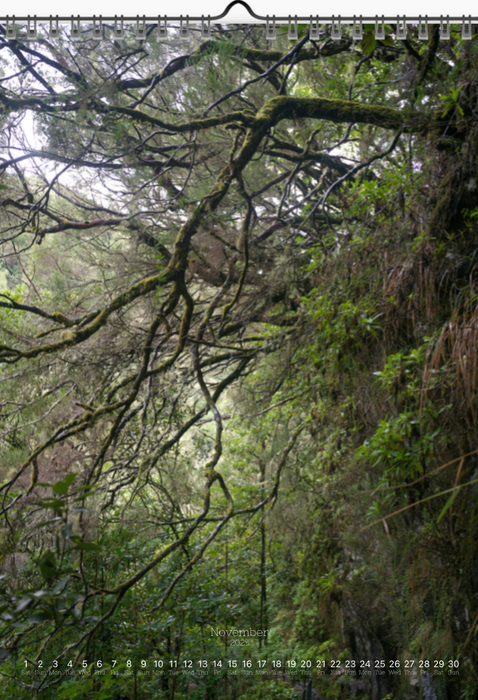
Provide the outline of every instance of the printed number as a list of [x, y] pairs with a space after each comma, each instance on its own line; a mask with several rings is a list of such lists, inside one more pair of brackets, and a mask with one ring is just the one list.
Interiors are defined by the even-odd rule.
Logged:
[[279, 668], [283, 665], [282, 664], [281, 660], [273, 660], [272, 663], [273, 667], [275, 668]]
[[42, 668], [43, 666], [43, 662], [44, 661], [40, 660], [38, 662], [38, 668]]
[[458, 668], [459, 666], [459, 660], [449, 660], [448, 664], [449, 668]]
[[398, 660], [390, 660], [389, 663], [389, 668], [399, 668], [400, 666], [400, 661]]
[[316, 668], [325, 668], [325, 664], [326, 666], [325, 660], [317, 660], [316, 663]]
[[147, 665], [145, 660], [141, 660], [141, 667], [143, 668], [147, 667], [145, 666]]
[[187, 660], [183, 661], [183, 666], [187, 668], [191, 668], [193, 665], [193, 664], [192, 660]]
[[385, 666], [385, 661], [383, 660], [375, 660], [375, 668], [384, 668]]
[[117, 662], [117, 660], [112, 660], [112, 668], [114, 668], [116, 666]]
[[131, 668], [132, 664], [131, 660], [128, 659], [126, 663], [127, 668]]
[[406, 661], [405, 659], [405, 668], [412, 668], [415, 662], [415, 660], [411, 660], [407, 659]]
[[26, 669], [28, 665], [28, 661], [26, 660], [24, 660], [25, 667]]
[[311, 666], [311, 661], [309, 660], [302, 660], [301, 663], [301, 668], [310, 668]]
[[214, 660], [213, 663], [214, 667], [221, 668], [222, 668], [222, 660], [217, 660], [219, 661]]
[[356, 663], [355, 660], [346, 660], [345, 663], [346, 668], [354, 668], [356, 667]]
[[87, 660], [83, 660], [82, 663], [83, 668], [86, 668], [88, 664], [87, 665]]
[[162, 668], [164, 664], [165, 663], [161, 660], [155, 660], [154, 662], [154, 666], [158, 668]]
[[430, 662], [427, 660], [420, 660], [419, 663], [419, 667], [422, 668], [429, 668], [430, 666]]
[[102, 665], [102, 660], [98, 660], [96, 665], [97, 665], [98, 668], [101, 668], [103, 664]]
[[434, 668], [443, 668], [445, 664], [446, 663], [442, 660], [435, 660], [434, 663]]
[[339, 668], [341, 664], [341, 661], [339, 660], [331, 660], [331, 668]]
[[296, 661], [294, 660], [288, 660], [286, 663], [287, 666], [290, 667], [295, 668], [296, 666]]
[[370, 660], [364, 661], [366, 660], [361, 660], [360, 663], [360, 668], [370, 668]]
[[70, 667], [71, 669], [72, 665], [72, 660], [71, 660], [67, 663], [67, 667]]
[[201, 668], [205, 668], [209, 665], [208, 664], [207, 660], [199, 660], [199, 665]]
[[58, 661], [56, 660], [55, 659], [52, 663], [52, 667], [54, 668], [58, 668]]
[[237, 660], [229, 660], [228, 663], [229, 667], [236, 668], [237, 666]]
[[252, 662], [249, 658], [249, 660], [243, 660], [242, 664], [243, 664], [244, 667], [251, 668], [252, 666]]

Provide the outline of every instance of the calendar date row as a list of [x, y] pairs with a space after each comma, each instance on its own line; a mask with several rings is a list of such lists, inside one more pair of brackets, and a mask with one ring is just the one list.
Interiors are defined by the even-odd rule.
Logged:
[[166, 660], [160, 659], [143, 659], [136, 661], [129, 659], [92, 660], [84, 659], [75, 663], [71, 660], [62, 660], [56, 659], [50, 662], [23, 660], [24, 669], [62, 670], [111, 669], [119, 668], [160, 669], [198, 669], [202, 670], [210, 668], [217, 669], [263, 669], [267, 668], [272, 670], [289, 669], [298, 669], [307, 670], [316, 669], [341, 671], [363, 670], [403, 669], [407, 670], [418, 669], [458, 669], [460, 664], [459, 660], [419, 659], [392, 660], [376, 659], [372, 660], [336, 659], [327, 660], [323, 659], [256, 659], [230, 660], [216, 659], [209, 660], [203, 658], [198, 660], [186, 659], [181, 660], [175, 659]]

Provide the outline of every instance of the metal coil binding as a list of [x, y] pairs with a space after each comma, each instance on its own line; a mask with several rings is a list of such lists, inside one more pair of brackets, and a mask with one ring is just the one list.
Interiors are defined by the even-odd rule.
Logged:
[[354, 41], [361, 41], [363, 38], [363, 28], [362, 17], [359, 18], [358, 23], [354, 15], [353, 23], [352, 36], [352, 37]]
[[[59, 37], [60, 30], [59, 29], [59, 22], [58, 17], [57, 15], [54, 21], [51, 15], [50, 17], [49, 26], [49, 38], [51, 39], [55, 39]], [[55, 26], [54, 24], [55, 21]]]
[[37, 20], [35, 16], [32, 21], [29, 15], [27, 22], [27, 34], [26, 39], [29, 40], [36, 40], [38, 35], [37, 34]]
[[315, 19], [315, 25], [313, 19], [311, 15], [310, 19], [309, 28], [309, 35], [310, 39], [319, 39], [320, 37], [319, 20], [318, 15]]
[[295, 17], [294, 22], [292, 25], [292, 21], [290, 16], [289, 16], [288, 37], [289, 40], [297, 40], [298, 38], [297, 17]]
[[334, 40], [340, 40], [341, 38], [341, 19], [340, 17], [336, 20], [334, 16], [332, 16], [331, 33], [331, 38]]
[[115, 15], [114, 24], [113, 35], [115, 39], [120, 39], [124, 38], [124, 33], [123, 19], [122, 15], [119, 21]]
[[147, 38], [146, 27], [146, 22], [145, 17], [144, 15], [142, 19], [142, 23], [140, 26], [140, 20], [138, 16], [136, 19], [136, 25], [135, 36], [137, 39], [144, 40]]
[[450, 38], [450, 32], [449, 21], [448, 16], [445, 21], [442, 16], [440, 19], [440, 39], [443, 40], [449, 40]]
[[418, 38], [421, 40], [427, 41], [428, 39], [428, 22], [426, 16], [423, 21], [421, 16], [419, 17], [418, 34]]
[[266, 21], [266, 39], [268, 40], [272, 40], [276, 39], [275, 17], [272, 18], [272, 24], [270, 23], [269, 16], [267, 16]]
[[180, 37], [183, 38], [187, 38], [189, 35], [189, 17], [186, 17], [185, 21], [181, 15], [180, 22]]
[[466, 20], [464, 16], [463, 18], [462, 25], [462, 32], [461, 36], [463, 40], [467, 40], [472, 38], [472, 30], [471, 17], [467, 18]]
[[103, 36], [102, 19], [101, 17], [97, 20], [95, 16], [93, 19], [93, 25], [92, 29], [93, 37], [96, 38], [102, 38]]
[[76, 40], [80, 39], [81, 31], [80, 22], [80, 18], [78, 15], [76, 22], [72, 16], [71, 21], [71, 28], [70, 35], [71, 39]]
[[207, 24], [204, 19], [205, 18], [202, 18], [201, 25], [201, 38], [204, 39], [210, 39], [212, 36], [210, 22], [210, 16], [208, 16], [207, 20]]
[[166, 37], [167, 35], [167, 18], [165, 15], [164, 20], [164, 25], [161, 23], [161, 19], [162, 18], [158, 17], [158, 37], [161, 39]]
[[461, 40], [470, 40], [477, 31], [478, 19], [470, 16], [452, 19], [448, 16], [436, 18], [423, 17], [413, 18], [400, 17], [388, 18], [384, 16], [371, 18], [356, 17], [350, 18], [339, 17], [323, 18], [319, 27], [319, 16], [305, 18], [293, 17], [261, 16], [254, 13], [244, 0], [233, 0], [222, 14], [215, 17], [207, 16], [193, 17], [187, 16], [173, 17], [159, 16], [153, 20], [145, 16], [132, 18], [117, 17], [109, 18], [101, 17], [83, 18], [79, 16], [67, 18], [52, 17], [42, 18], [36, 16], [19, 18], [7, 15], [0, 23], [4, 22], [3, 32], [6, 40], [25, 39], [32, 42], [38, 39], [38, 24], [43, 21], [49, 24], [48, 38], [53, 39], [60, 37], [60, 23], [70, 23], [70, 38], [74, 40], [90, 38], [101, 39], [106, 36], [106, 27], [111, 32], [114, 39], [119, 40], [125, 38], [127, 28], [133, 30], [136, 40], [145, 41], [156, 25], [158, 38], [163, 39], [168, 36], [168, 21], [178, 29], [180, 38], [187, 39], [190, 35], [191, 23], [196, 23], [200, 26], [194, 31], [198, 32], [201, 39], [208, 40], [212, 38], [212, 22], [222, 20], [235, 5], [242, 5], [256, 21], [265, 22], [265, 37], [268, 42], [277, 39], [277, 24], [287, 24], [287, 38], [293, 42], [299, 39], [298, 22], [309, 22], [309, 39], [316, 40], [328, 35], [333, 41], [341, 41], [344, 25], [351, 25], [351, 32], [347, 32], [354, 42], [362, 41], [364, 36], [363, 23], [367, 22], [375, 26], [374, 36], [376, 40], [385, 41], [388, 24], [392, 24], [395, 38], [403, 41], [407, 39], [407, 24], [415, 26], [418, 30], [418, 40], [429, 41], [429, 24], [439, 25], [439, 40], [450, 40], [450, 22], [461, 24]]
[[396, 28], [396, 35], [397, 39], [402, 40], [406, 40], [407, 38], [407, 34], [406, 19], [404, 15], [402, 19], [401, 20], [398, 16], [397, 19]]
[[385, 40], [385, 28], [384, 17], [382, 16], [381, 20], [381, 24], [380, 26], [378, 17], [375, 18], [375, 39], [378, 40]]

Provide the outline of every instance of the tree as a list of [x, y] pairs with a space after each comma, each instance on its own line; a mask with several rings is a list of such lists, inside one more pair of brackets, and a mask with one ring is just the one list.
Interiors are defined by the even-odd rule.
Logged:
[[[292, 45], [284, 34], [267, 49], [261, 27], [215, 27], [212, 40], [202, 42], [194, 29], [186, 51], [175, 34], [163, 42], [149, 26], [147, 42], [127, 36], [110, 44], [94, 39], [90, 27], [74, 45], [63, 34], [53, 43], [41, 29], [39, 41], [2, 40], [2, 244], [4, 288], [0, 296], [2, 409], [1, 418], [3, 547], [5, 554], [29, 553], [31, 570], [13, 588], [8, 576], [3, 590], [5, 654], [28, 651], [33, 662], [48, 652], [77, 663], [113, 633], [109, 624], [137, 604], [161, 617], [173, 598], [210, 586], [194, 573], [230, 527], [239, 550], [244, 517], [261, 517], [257, 583], [261, 614], [266, 615], [266, 521], [274, 533], [274, 508], [282, 485], [300, 490], [308, 517], [331, 485], [335, 510], [344, 507], [346, 478], [336, 460], [365, 459], [358, 484], [389, 490], [390, 499], [374, 504], [376, 518], [389, 529], [383, 508], [397, 509], [437, 496], [440, 509], [431, 516], [437, 527], [457, 496], [466, 513], [467, 497], [457, 481], [434, 488], [421, 479], [449, 449], [437, 436], [453, 397], [469, 424], [459, 438], [469, 453], [474, 422], [475, 357], [455, 374], [472, 313], [476, 206], [476, 46], [454, 31], [451, 43], [441, 42], [435, 27], [427, 44], [419, 44], [414, 29], [406, 41], [396, 41], [394, 26], [377, 42], [367, 27], [363, 43], [355, 45], [347, 29], [339, 42], [330, 39], [330, 27], [322, 27], [319, 41], [310, 39], [306, 26]], [[267, 420], [242, 437], [253, 463], [243, 457], [242, 488], [233, 487], [240, 475], [226, 457], [234, 452], [234, 405], [247, 416], [271, 415], [279, 426], [276, 406], [288, 405], [274, 443]], [[385, 425], [357, 410], [356, 391], [370, 387], [374, 371], [394, 408], [376, 408]], [[166, 655], [180, 657], [188, 617], [199, 615], [185, 606], [164, 649], [165, 629], [149, 640]], [[137, 534], [132, 566], [125, 564], [124, 524], [143, 526], [154, 534]], [[340, 604], [338, 576], [328, 572], [314, 596]], [[437, 273], [439, 295], [462, 281], [466, 292], [433, 308], [432, 276]], [[311, 439], [321, 442], [325, 460], [307, 469]], [[65, 679], [45, 676], [36, 692], [47, 692]], [[337, 551], [315, 551], [313, 560], [341, 556], [343, 541]], [[441, 384], [434, 379], [443, 368], [441, 351], [452, 361]], [[330, 474], [340, 471], [314, 490], [315, 473]], [[207, 616], [227, 616], [206, 598]], [[163, 691], [173, 698], [180, 690], [174, 681]], [[322, 515], [334, 531], [333, 517], [324, 506]], [[319, 633], [298, 631], [299, 643]], [[224, 446], [224, 430], [231, 419], [230, 440]], [[335, 423], [324, 428], [325, 410]], [[275, 537], [280, 549], [286, 547], [286, 537]], [[443, 266], [448, 254], [457, 264]], [[289, 518], [287, 500], [279, 506]], [[34, 649], [40, 628], [43, 643]], [[248, 443], [262, 440], [261, 451]]]

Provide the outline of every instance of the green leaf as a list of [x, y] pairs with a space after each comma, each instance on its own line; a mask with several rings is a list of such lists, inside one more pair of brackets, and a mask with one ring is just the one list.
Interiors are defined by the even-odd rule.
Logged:
[[64, 502], [58, 499], [49, 498], [42, 499], [41, 507], [46, 509], [51, 508], [59, 514], [61, 514], [65, 505]]
[[52, 593], [55, 595], [59, 594], [62, 590], [65, 585], [67, 584], [70, 579], [70, 578], [69, 574], [58, 581], [53, 589]]
[[460, 488], [461, 487], [456, 487], [458, 488], [454, 489], [451, 495], [442, 510], [437, 520], [437, 524], [438, 524], [447, 511], [451, 506]]
[[57, 567], [54, 554], [51, 550], [47, 550], [41, 557], [38, 563], [42, 575], [47, 582], [53, 580], [55, 576], [57, 571]]
[[32, 599], [29, 597], [23, 597], [19, 602], [14, 612], [16, 613], [20, 613], [32, 604]]
[[370, 33], [371, 34], [365, 34], [363, 39], [362, 42], [362, 47], [364, 52], [367, 53], [372, 53], [376, 46], [376, 41], [374, 35]]
[[72, 548], [84, 551], [97, 551], [101, 550], [101, 545], [100, 545], [93, 543], [85, 543], [81, 542], [76, 545]]
[[[36, 529], [47, 526], [47, 525], [55, 523], [57, 523], [62, 520], [61, 519], [60, 517], [56, 517], [54, 518], [37, 524], [31, 529]], [[51, 506], [47, 505], [42, 504], [42, 508], [50, 507]], [[57, 502], [61, 503], [63, 502], [59, 501]]]
[[39, 590], [34, 591], [33, 596], [37, 598], [39, 598], [47, 594], [47, 591], [46, 591], [42, 589], [37, 589]]
[[64, 479], [64, 483], [68, 486], [70, 486], [73, 482], [75, 479], [77, 475], [77, 473], [73, 473], [66, 475]]
[[56, 493], [60, 495], [67, 495], [68, 491], [68, 485], [63, 481], [59, 481], [52, 486], [52, 490]]
[[37, 623], [42, 622], [48, 619], [51, 619], [52, 617], [51, 613], [44, 611], [46, 612], [41, 612], [35, 613], [32, 615], [28, 617], [27, 621], [30, 623]]
[[68, 523], [61, 527], [60, 531], [64, 539], [66, 540], [70, 538], [72, 529], [72, 523]]

